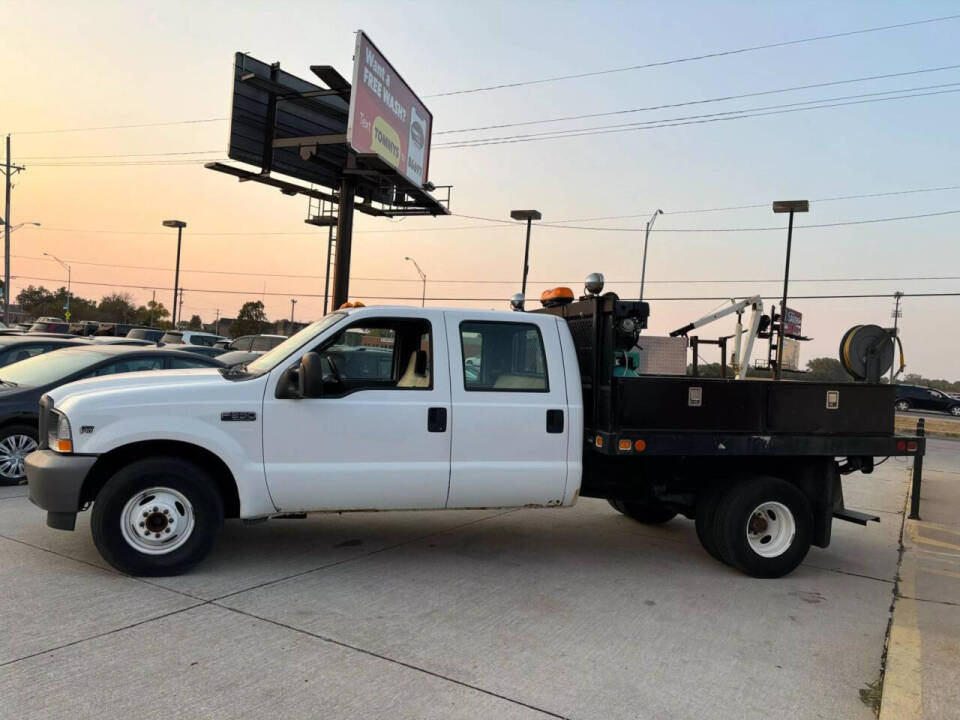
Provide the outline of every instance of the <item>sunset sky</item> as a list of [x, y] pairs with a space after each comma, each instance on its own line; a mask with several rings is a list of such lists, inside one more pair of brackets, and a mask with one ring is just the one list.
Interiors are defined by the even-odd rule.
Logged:
[[[637, 296], [645, 220], [655, 208], [664, 209], [650, 240], [646, 293], [652, 304], [651, 333], [664, 334], [721, 305], [719, 299], [659, 300], [655, 298], [777, 296], [782, 288], [786, 218], [769, 210], [774, 199], [810, 199], [810, 213], [797, 219], [791, 270], [791, 295], [960, 292], [960, 147], [956, 131], [960, 108], [960, 18], [667, 65], [474, 93], [432, 96], [446, 92], [619, 68], [958, 14], [955, 2], [410, 3], [406, 2], [61, 2], [0, 0], [3, 41], [0, 45], [0, 133], [12, 132], [13, 160], [28, 167], [15, 178], [11, 222], [42, 222], [12, 234], [13, 294], [27, 285], [63, 286], [66, 272], [42, 253], [53, 253], [73, 264], [73, 293], [94, 299], [114, 290], [129, 291], [141, 304], [153, 296], [171, 306], [176, 235], [160, 223], [167, 218], [185, 219], [181, 283], [186, 288], [183, 315], [234, 316], [244, 300], [263, 298], [270, 318], [288, 317], [293, 297], [298, 321], [321, 314], [327, 231], [304, 224], [308, 202], [203, 169], [203, 161], [226, 158], [233, 53], [240, 50], [309, 80], [311, 64], [331, 64], [350, 78], [355, 29], [365, 30], [435, 114], [431, 181], [453, 185], [452, 217], [395, 221], [357, 215], [350, 296], [376, 303], [419, 301], [419, 278], [404, 256], [413, 256], [428, 275], [427, 292], [431, 304], [503, 308], [520, 283], [524, 228], [508, 221], [511, 208], [537, 208], [546, 222], [576, 226], [533, 228], [530, 297], [551, 285], [579, 283], [591, 270], [605, 273], [612, 291]], [[960, 380], [955, 322], [960, 297], [905, 298], [902, 325], [909, 371]], [[842, 332], [856, 323], [891, 324], [892, 298], [795, 299], [812, 342], [803, 345], [800, 359], [835, 355]], [[442, 143], [673, 119], [757, 108], [764, 116], [474, 147], [444, 148]], [[886, 78], [654, 110], [488, 130], [470, 128], [660, 106], [891, 74]], [[890, 91], [922, 96], [795, 112], [779, 106], [816, 100], [847, 102], [883, 98]], [[926, 218], [806, 229], [802, 226], [951, 212]], [[731, 333], [732, 320], [704, 329], [706, 338]], [[189, 124], [98, 130], [94, 127], [194, 121]], [[823, 282], [828, 278], [886, 278], [859, 282]], [[829, 199], [884, 193], [881, 198]]]

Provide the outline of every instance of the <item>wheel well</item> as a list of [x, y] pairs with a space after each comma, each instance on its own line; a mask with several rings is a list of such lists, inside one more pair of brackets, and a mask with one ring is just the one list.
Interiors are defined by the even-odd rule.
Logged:
[[236, 482], [229, 468], [218, 456], [202, 447], [187, 442], [158, 440], [140, 442], [122, 446], [100, 456], [88, 474], [81, 492], [81, 503], [92, 502], [106, 482], [122, 467], [134, 461], [157, 456], [171, 456], [189, 460], [204, 468], [216, 481], [224, 506], [225, 516], [229, 518], [239, 517], [240, 503]]
[[4, 429], [11, 426], [32, 426], [36, 432], [38, 422], [35, 417], [25, 417], [21, 416], [19, 417], [12, 417], [0, 423], [0, 429]]

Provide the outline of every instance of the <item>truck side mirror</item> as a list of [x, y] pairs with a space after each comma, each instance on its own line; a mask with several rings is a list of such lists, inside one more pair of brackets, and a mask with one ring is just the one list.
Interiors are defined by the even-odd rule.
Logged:
[[301, 359], [298, 375], [298, 382], [300, 395], [304, 398], [319, 398], [323, 396], [323, 381], [322, 358], [317, 352], [308, 352]]

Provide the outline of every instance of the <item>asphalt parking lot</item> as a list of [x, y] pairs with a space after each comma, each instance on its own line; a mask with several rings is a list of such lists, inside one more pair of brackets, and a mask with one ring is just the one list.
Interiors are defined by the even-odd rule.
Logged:
[[[604, 501], [582, 500], [572, 510], [342, 514], [256, 524], [228, 523], [213, 555], [189, 575], [147, 581], [121, 575], [103, 565], [93, 546], [84, 513], [74, 534], [50, 530], [22, 487], [0, 489], [0, 718], [130, 717], [386, 717], [397, 718], [508, 717], [640, 718], [873, 718], [869, 687], [879, 679], [897, 572], [908, 475], [903, 459], [892, 458], [872, 475], [845, 478], [847, 506], [879, 514], [883, 522], [865, 527], [836, 522], [832, 547], [812, 550], [804, 565], [785, 579], [756, 581], [709, 559], [696, 540], [692, 521], [678, 519], [658, 528], [645, 527], [617, 514]], [[960, 442], [933, 441], [927, 464], [960, 476]]]

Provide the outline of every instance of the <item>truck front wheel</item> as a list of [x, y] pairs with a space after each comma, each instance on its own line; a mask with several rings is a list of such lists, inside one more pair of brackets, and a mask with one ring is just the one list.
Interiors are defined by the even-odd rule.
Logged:
[[804, 494], [789, 482], [774, 477], [758, 477], [736, 484], [726, 492], [716, 510], [714, 521], [714, 536], [717, 549], [724, 561], [753, 577], [774, 578], [788, 574], [804, 560], [810, 548], [813, 522], [810, 505]]
[[204, 558], [212, 548], [223, 521], [224, 513], [223, 504], [216, 483], [205, 470], [189, 461], [170, 457], [156, 457], [137, 461], [120, 469], [108, 480], [95, 499], [91, 520], [93, 540], [102, 557], [115, 568], [128, 574], [149, 576], [174, 575], [184, 572]]
[[667, 506], [655, 503], [644, 503], [610, 499], [609, 503], [615, 510], [643, 524], [663, 524], [675, 517], [677, 513]]

